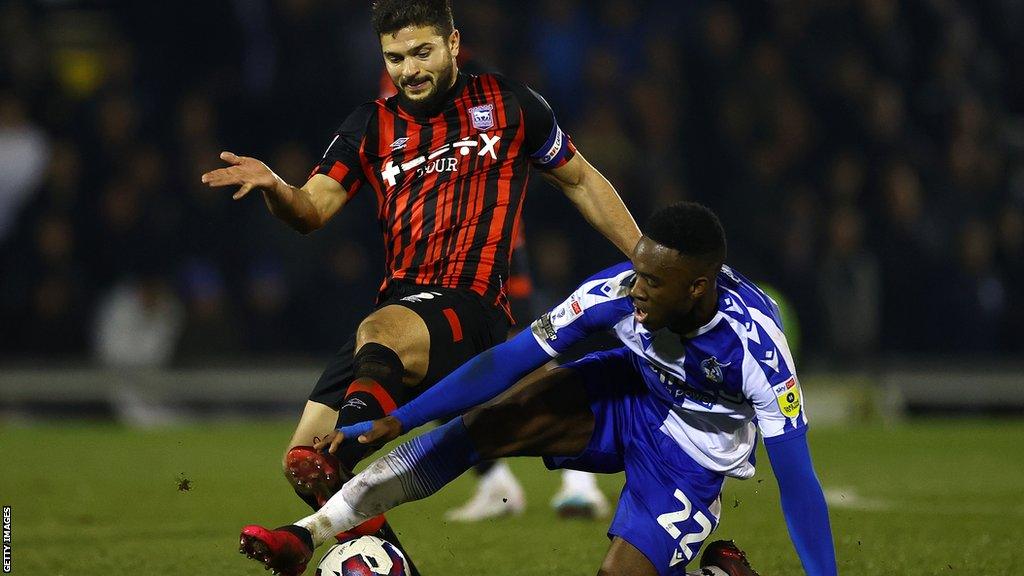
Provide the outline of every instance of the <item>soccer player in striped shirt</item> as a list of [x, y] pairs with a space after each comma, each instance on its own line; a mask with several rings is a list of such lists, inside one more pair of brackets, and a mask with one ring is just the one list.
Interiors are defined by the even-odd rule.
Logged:
[[[299, 188], [286, 183], [260, 160], [225, 152], [220, 156], [229, 166], [203, 174], [202, 181], [211, 187], [239, 186], [232, 197], [239, 200], [258, 188], [272, 214], [303, 234], [322, 228], [358, 191], [367, 190], [376, 199], [386, 254], [386, 270], [375, 310], [361, 322], [353, 337], [330, 362], [311, 394], [284, 457], [285, 475], [302, 498], [316, 510], [330, 497], [369, 447], [354, 444], [340, 451], [338, 460], [317, 453], [309, 446], [341, 425], [377, 418], [390, 412], [470, 358], [505, 339], [511, 319], [506, 298], [509, 258], [531, 166], [566, 194], [586, 219], [624, 253], [632, 249], [641, 233], [612, 185], [578, 152], [542, 97], [526, 86], [494, 74], [468, 75], [457, 70], [460, 36], [454, 25], [449, 0], [380, 0], [373, 5], [372, 20], [381, 43], [384, 62], [399, 94], [359, 106], [342, 124], [306, 183]], [[384, 524], [382, 516], [357, 530], [373, 534]]]
[[[482, 458], [541, 455], [547, 466], [603, 473], [625, 472], [625, 483], [608, 533], [612, 543], [598, 574], [756, 576], [738, 547], [722, 540], [707, 545], [697, 573], [685, 569], [717, 526], [722, 513], [721, 492], [725, 478], [746, 479], [754, 475], [754, 449], [761, 436], [780, 489], [782, 511], [799, 559], [809, 576], [835, 576], [837, 569], [827, 506], [809, 455], [806, 408], [776, 303], [754, 284], [726, 265], [726, 239], [718, 218], [701, 204], [681, 202], [658, 211], [649, 220], [629, 261], [610, 267], [589, 278], [565, 300], [514, 338], [481, 354], [387, 418], [346, 428], [318, 445], [335, 450], [346, 436], [364, 442], [392, 439], [442, 415], [471, 411], [402, 445], [369, 466], [316, 513], [283, 530], [267, 531], [249, 526], [280, 554], [271, 560], [294, 561], [295, 551], [307, 557], [333, 533], [404, 503], [431, 495]], [[587, 336], [611, 329], [623, 345], [539, 374], [523, 377]], [[518, 383], [515, 393], [503, 400], [473, 409]]]

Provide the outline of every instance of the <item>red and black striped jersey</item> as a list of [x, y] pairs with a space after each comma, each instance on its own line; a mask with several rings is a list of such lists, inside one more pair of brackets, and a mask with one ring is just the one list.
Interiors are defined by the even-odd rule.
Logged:
[[548, 104], [534, 90], [495, 74], [469, 75], [460, 73], [441, 111], [432, 117], [417, 117], [401, 107], [397, 96], [361, 105], [342, 124], [313, 173], [325, 174], [339, 182], [352, 197], [365, 183], [374, 191], [378, 204], [378, 218], [384, 235], [387, 273], [381, 288], [383, 292], [393, 280], [471, 290], [508, 312], [507, 287], [510, 257], [526, 190], [530, 164], [548, 169], [563, 165], [576, 153], [570, 139], [559, 127]]

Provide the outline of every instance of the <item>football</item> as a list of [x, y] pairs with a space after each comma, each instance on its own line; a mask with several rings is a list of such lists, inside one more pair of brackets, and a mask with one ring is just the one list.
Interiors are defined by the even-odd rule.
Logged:
[[388, 541], [372, 536], [362, 536], [332, 546], [322, 558], [317, 567], [316, 576], [409, 576], [405, 557], [399, 549]]

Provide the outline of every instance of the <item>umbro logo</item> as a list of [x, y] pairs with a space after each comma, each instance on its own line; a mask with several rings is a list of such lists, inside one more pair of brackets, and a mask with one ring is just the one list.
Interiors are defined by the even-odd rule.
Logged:
[[391, 143], [389, 147], [393, 150], [399, 150], [404, 148], [409, 139], [408, 137], [403, 137], [397, 139]]

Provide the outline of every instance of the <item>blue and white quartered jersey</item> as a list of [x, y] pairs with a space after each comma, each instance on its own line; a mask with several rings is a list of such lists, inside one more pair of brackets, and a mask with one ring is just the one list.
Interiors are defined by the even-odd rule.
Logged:
[[754, 474], [753, 458], [758, 428], [768, 444], [781, 440], [808, 426], [793, 360], [783, 332], [777, 304], [754, 284], [725, 265], [716, 278], [719, 293], [717, 314], [706, 324], [683, 338], [667, 329], [650, 332], [634, 318], [634, 305], [628, 294], [636, 276], [631, 264], [626, 262], [607, 269], [584, 282], [569, 298], [533, 323], [531, 328], [536, 341], [553, 358], [592, 333], [612, 329], [633, 355], [635, 366], [650, 391], [650, 413], [660, 420], [660, 431], [672, 438], [690, 457], [706, 468], [734, 477], [749, 478]]

